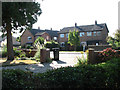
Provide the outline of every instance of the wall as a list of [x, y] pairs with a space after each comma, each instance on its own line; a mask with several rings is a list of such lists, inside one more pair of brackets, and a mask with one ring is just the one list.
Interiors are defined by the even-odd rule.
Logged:
[[92, 48], [96, 51], [102, 51], [104, 49], [108, 48], [112, 48], [112, 46], [108, 45], [97, 45], [99, 46], [95, 45], [88, 45], [88, 48]]
[[[22, 34], [21, 39], [21, 46], [22, 46], [29, 42], [34, 42], [34, 36], [27, 30]], [[33, 38], [30, 40], [28, 40], [29, 35], [30, 36]]]
[[[100, 51], [94, 51], [94, 49], [90, 48], [89, 49], [88, 60], [88, 64], [92, 64], [101, 63], [102, 61], [98, 59], [99, 57], [98, 56]], [[116, 50], [117, 54], [117, 57], [120, 57], [120, 51]]]

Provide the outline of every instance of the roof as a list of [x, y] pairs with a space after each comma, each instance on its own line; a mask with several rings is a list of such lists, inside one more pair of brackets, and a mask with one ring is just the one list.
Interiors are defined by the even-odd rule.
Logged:
[[104, 24], [98, 24], [90, 25], [76, 26], [70, 27], [66, 27], [62, 29], [61, 29], [59, 33], [67, 33], [71, 30], [72, 31], [76, 30], [85, 32], [86, 31], [92, 31], [103, 30], [104, 27], [108, 28], [107, 27], [107, 26], [104, 22]]
[[29, 30], [33, 35], [34, 36], [38, 33], [42, 33], [46, 32], [52, 37], [57, 37], [58, 36], [58, 32], [60, 31], [54, 30], [45, 30], [35, 29], [31, 29], [33, 30]]

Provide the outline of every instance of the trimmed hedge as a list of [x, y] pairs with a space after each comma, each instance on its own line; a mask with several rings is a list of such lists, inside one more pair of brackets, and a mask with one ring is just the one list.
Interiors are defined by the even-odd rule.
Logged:
[[59, 48], [59, 44], [57, 42], [51, 41], [52, 42], [47, 42], [45, 45], [45, 47], [50, 49], [51, 51], [52, 49], [53, 48]]
[[26, 72], [21, 70], [3, 70], [3, 78], [2, 82], [3, 84], [3, 88], [8, 88], [12, 89], [17, 88], [31, 89], [36, 88], [79, 88], [83, 89], [88, 88], [104, 88], [119, 89], [120, 87], [120, 77], [119, 79], [120, 71], [120, 58], [115, 58], [105, 63], [93, 65], [87, 65], [81, 64], [80, 66], [74, 67], [67, 67], [61, 68], [46, 72], [47, 73], [42, 73], [34, 74], [30, 72]]

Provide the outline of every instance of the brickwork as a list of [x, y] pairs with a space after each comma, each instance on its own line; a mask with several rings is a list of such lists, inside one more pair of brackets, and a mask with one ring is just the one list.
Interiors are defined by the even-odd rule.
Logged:
[[[24, 32], [23, 33], [21, 37], [21, 46], [22, 46], [29, 42], [34, 42], [34, 36], [27, 30]], [[32, 37], [32, 39], [30, 40], [28, 40], [28, 37]]]

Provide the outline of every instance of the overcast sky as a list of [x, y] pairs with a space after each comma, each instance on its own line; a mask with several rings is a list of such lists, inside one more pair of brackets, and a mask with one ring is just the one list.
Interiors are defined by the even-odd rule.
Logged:
[[38, 19], [38, 22], [32, 26], [37, 29], [39, 26], [41, 30], [42, 29], [48, 29], [52, 28], [54, 30], [59, 30], [65, 27], [70, 27], [75, 25], [73, 24], [77, 23], [78, 26], [84, 25], [88, 25], [96, 23], [95, 22], [96, 19], [98, 24], [102, 23], [106, 23], [108, 27], [111, 36], [115, 31], [117, 28], [118, 30], [118, 1], [120, 0], [42, 0], [37, 0], [41, 5], [42, 13]]

